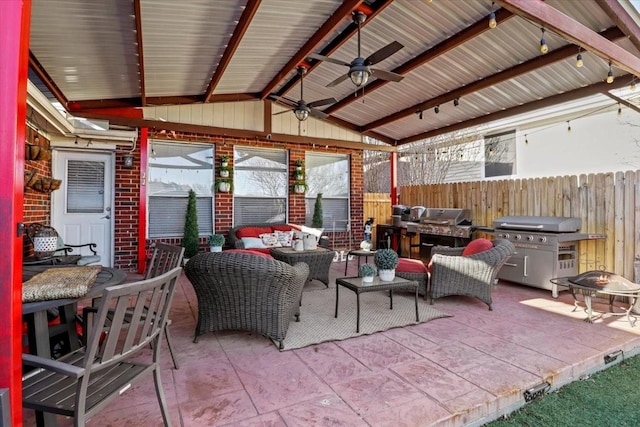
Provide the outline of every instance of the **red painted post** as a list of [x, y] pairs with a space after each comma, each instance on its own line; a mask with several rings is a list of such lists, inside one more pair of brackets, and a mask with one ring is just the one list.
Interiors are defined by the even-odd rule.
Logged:
[[390, 193], [391, 201], [391, 205], [394, 205], [398, 203], [398, 196], [397, 191], [398, 187], [397, 170], [397, 164], [398, 156], [396, 152], [392, 152], [390, 158], [390, 168], [391, 186]]
[[21, 394], [22, 270], [22, 238], [18, 236], [17, 225], [23, 220], [24, 149], [26, 121], [26, 91], [28, 76], [28, 56], [31, 9], [31, 0], [3, 0], [0, 16], [0, 39], [2, 43], [0, 50], [0, 148], [0, 155], [3, 165], [0, 169], [0, 239], [3, 243], [0, 247], [0, 259], [7, 261], [0, 263], [0, 298], [3, 308], [0, 312], [0, 388], [9, 388], [11, 412], [11, 426], [22, 426]]
[[140, 149], [140, 186], [138, 220], [138, 273], [142, 274], [146, 271], [147, 253], [146, 243], [147, 205], [147, 190], [148, 170], [147, 166], [148, 162], [148, 128], [140, 128], [140, 139], [139, 143]]

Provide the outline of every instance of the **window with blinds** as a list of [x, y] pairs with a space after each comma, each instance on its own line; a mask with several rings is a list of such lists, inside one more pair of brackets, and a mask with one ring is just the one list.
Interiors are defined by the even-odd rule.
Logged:
[[350, 227], [350, 178], [349, 157], [345, 155], [331, 154], [307, 152], [305, 161], [307, 181], [309, 188], [306, 194], [306, 222], [310, 225], [313, 215], [317, 194], [322, 192], [323, 222], [324, 229], [330, 231], [348, 231]]
[[67, 174], [66, 178], [67, 186], [67, 198], [66, 211], [69, 213], [100, 213], [104, 212], [105, 204], [104, 196], [105, 174], [105, 162], [85, 161], [69, 160], [67, 164]]
[[256, 223], [286, 223], [288, 219], [287, 214], [288, 172], [287, 152], [283, 149], [271, 149], [236, 146], [234, 150], [234, 226]]
[[214, 180], [213, 159], [214, 152], [211, 145], [190, 144], [174, 142], [161, 142], [153, 140], [151, 144], [151, 152], [148, 171], [148, 234], [149, 238], [170, 237], [183, 237], [189, 190], [194, 190], [197, 196], [196, 205], [199, 235], [204, 236], [213, 234], [214, 215], [213, 210], [213, 184]]

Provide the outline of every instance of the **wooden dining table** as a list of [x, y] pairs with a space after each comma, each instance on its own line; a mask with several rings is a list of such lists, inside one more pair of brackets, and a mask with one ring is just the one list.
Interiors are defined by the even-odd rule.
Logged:
[[[78, 301], [99, 297], [106, 287], [123, 283], [126, 278], [126, 272], [113, 268], [103, 267], [96, 278], [86, 295], [76, 298], [68, 298], [22, 303], [23, 320], [27, 322], [27, 331], [30, 353], [49, 358], [51, 357], [50, 342], [50, 337], [65, 333], [72, 351], [79, 347], [79, 343], [75, 325], [75, 318]], [[52, 268], [59, 268], [65, 266], [47, 265], [24, 265], [22, 281], [25, 282], [37, 274]], [[47, 315], [48, 310], [58, 310], [60, 318], [60, 324], [49, 327]]]

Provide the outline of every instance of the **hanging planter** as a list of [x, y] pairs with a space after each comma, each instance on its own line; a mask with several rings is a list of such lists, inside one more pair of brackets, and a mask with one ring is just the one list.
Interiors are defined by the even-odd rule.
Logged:
[[223, 155], [220, 157], [221, 167], [224, 168], [228, 167], [229, 162], [230, 158], [231, 157], [227, 155]]
[[292, 189], [294, 193], [301, 194], [305, 193], [308, 187], [305, 181], [297, 181], [292, 185]]
[[232, 178], [221, 178], [215, 181], [215, 190], [216, 192], [220, 192], [227, 193], [233, 190], [233, 183], [231, 179]]
[[296, 160], [294, 163], [296, 172], [297, 171], [302, 171], [304, 166], [304, 161], [302, 160]]
[[225, 178], [229, 178], [231, 174], [231, 168], [227, 166], [223, 166], [219, 169], [219, 173], [220, 177]]

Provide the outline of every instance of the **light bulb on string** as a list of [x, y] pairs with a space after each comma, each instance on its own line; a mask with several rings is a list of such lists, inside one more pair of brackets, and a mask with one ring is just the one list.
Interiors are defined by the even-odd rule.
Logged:
[[437, 105], [436, 107], [435, 105], [434, 111], [437, 115], [438, 114], [440, 110], [439, 107], [439, 105]]
[[613, 73], [612, 70], [612, 65], [610, 60], [609, 63], [609, 70], [607, 75], [606, 82], [609, 84], [613, 83], [614, 79]]
[[491, 11], [489, 17], [489, 23], [488, 25], [490, 29], [494, 29], [497, 25], [496, 16], [494, 11], [493, 8], [495, 4], [496, 3], [492, 2], [491, 7]]
[[578, 53], [576, 57], [576, 67], [579, 68], [583, 66], [584, 65], [583, 60], [583, 58], [581, 54], [580, 47], [578, 49]]
[[542, 36], [541, 35], [540, 46], [540, 51], [542, 54], [546, 54], [547, 53], [549, 48], [548, 47], [546, 40], [544, 36], [545, 32], [545, 28], [541, 28]]
[[567, 121], [567, 131], [570, 133], [571, 132], [571, 128], [570, 121]]
[[634, 77], [631, 82], [630, 85], [630, 89], [631, 91], [635, 91], [636, 89], [636, 81], [635, 77]]
[[622, 114], [621, 104], [619, 103], [618, 102], [618, 106], [617, 115], [619, 116], [623, 115]]

